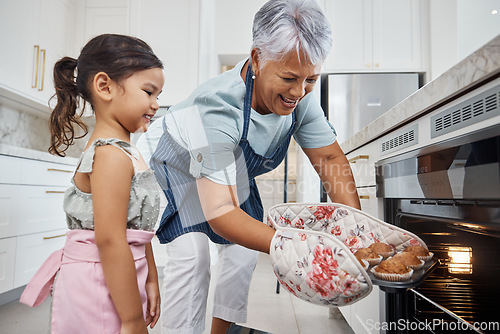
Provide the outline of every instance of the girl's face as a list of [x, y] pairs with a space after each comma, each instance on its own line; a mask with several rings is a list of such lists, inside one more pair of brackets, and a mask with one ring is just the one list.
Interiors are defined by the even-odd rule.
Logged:
[[299, 61], [299, 58], [296, 51], [291, 52], [280, 61], [269, 61], [259, 70], [258, 53], [255, 49], [252, 55], [253, 69], [255, 73], [254, 90], [252, 102], [252, 108], [261, 114], [275, 113], [282, 116], [291, 114], [301, 99], [311, 92], [320, 76], [321, 63], [314, 65], [307, 62], [302, 54]]
[[151, 118], [155, 115], [159, 107], [157, 99], [162, 90], [164, 82], [164, 77], [163, 70], [159, 68], [150, 69], [136, 72], [131, 76], [120, 83], [122, 89], [122, 93], [117, 100], [114, 110], [115, 119], [130, 133], [139, 132], [145, 132], [149, 126]]

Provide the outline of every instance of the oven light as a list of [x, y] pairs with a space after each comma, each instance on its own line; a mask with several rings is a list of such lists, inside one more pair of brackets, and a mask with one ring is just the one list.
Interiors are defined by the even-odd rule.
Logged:
[[471, 261], [472, 257], [472, 248], [468, 247], [448, 247], [448, 254], [450, 261], [448, 264], [448, 269], [449, 273], [456, 274], [472, 274], [472, 265]]

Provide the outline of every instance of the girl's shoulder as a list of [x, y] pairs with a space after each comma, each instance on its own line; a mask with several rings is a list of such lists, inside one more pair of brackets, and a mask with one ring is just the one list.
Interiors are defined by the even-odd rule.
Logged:
[[77, 164], [77, 171], [83, 173], [91, 173], [93, 165], [96, 152], [96, 148], [109, 145], [113, 146], [119, 149], [129, 157], [132, 159], [133, 157], [136, 161], [141, 158], [138, 150], [135, 146], [128, 142], [115, 138], [98, 138], [91, 143], [82, 153]]

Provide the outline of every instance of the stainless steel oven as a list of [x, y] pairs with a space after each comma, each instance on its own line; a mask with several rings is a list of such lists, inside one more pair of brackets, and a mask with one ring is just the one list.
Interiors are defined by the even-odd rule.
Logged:
[[384, 199], [385, 220], [410, 231], [420, 236], [439, 260], [438, 268], [418, 287], [408, 290], [403, 304], [406, 324], [401, 332], [436, 333], [500, 333], [500, 125], [494, 124], [488, 127], [380, 161], [377, 165], [377, 196]]

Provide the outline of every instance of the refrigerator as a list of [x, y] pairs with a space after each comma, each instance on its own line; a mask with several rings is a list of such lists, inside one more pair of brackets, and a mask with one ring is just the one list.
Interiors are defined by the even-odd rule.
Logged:
[[417, 73], [334, 73], [323, 75], [322, 79], [321, 96], [322, 106], [326, 116], [337, 132], [337, 139], [340, 144], [400, 102], [412, 94], [420, 88], [421, 74]]

